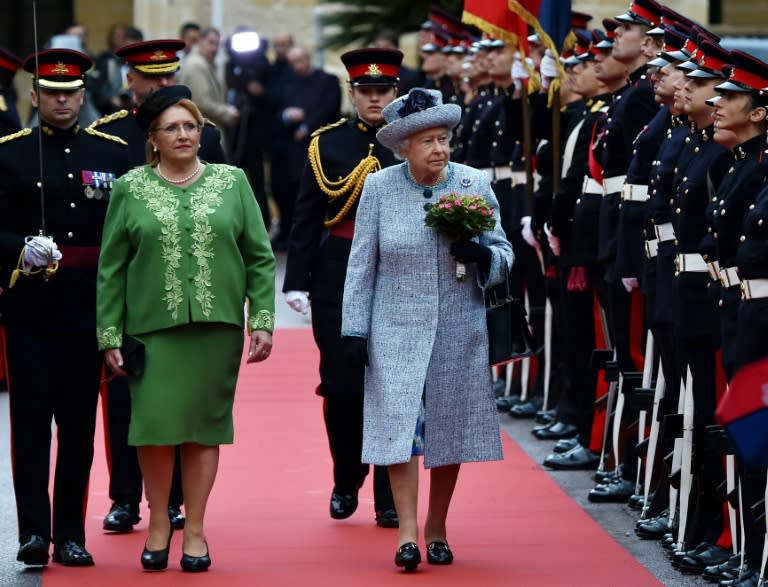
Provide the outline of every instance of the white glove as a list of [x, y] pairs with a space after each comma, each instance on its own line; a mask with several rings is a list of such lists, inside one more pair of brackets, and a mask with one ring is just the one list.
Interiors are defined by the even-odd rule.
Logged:
[[35, 267], [46, 267], [62, 259], [62, 254], [51, 237], [41, 236], [34, 237], [27, 237], [26, 244], [23, 250], [23, 267], [26, 272]]
[[556, 236], [551, 233], [549, 226], [545, 224], [544, 227], [545, 233], [547, 237], [548, 243], [552, 252], [556, 256], [560, 256], [560, 239]]
[[631, 293], [633, 289], [639, 288], [639, 282], [637, 278], [633, 277], [628, 278], [621, 278], [622, 284], [627, 292]]
[[288, 291], [285, 295], [287, 304], [295, 311], [305, 315], [309, 312], [309, 305], [308, 292], [300, 291]]
[[551, 51], [547, 49], [540, 63], [539, 70], [542, 77], [546, 77], [552, 79], [557, 78], [559, 73], [557, 68], [557, 64], [555, 60], [552, 55]]
[[535, 237], [531, 228], [531, 216], [524, 216], [521, 220], [522, 232], [522, 236], [526, 243], [535, 248], [539, 248], [539, 243]]
[[529, 75], [522, 61], [519, 53], [516, 53], [514, 61], [511, 70], [511, 76], [513, 79], [514, 86], [518, 91], [522, 89], [523, 85], [523, 81], [528, 79]]

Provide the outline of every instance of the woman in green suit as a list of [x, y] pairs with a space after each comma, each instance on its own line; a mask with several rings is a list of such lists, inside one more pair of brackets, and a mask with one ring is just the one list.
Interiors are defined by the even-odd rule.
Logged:
[[[243, 346], [244, 302], [247, 302], [247, 328], [250, 335], [248, 363], [265, 360], [271, 352], [274, 317], [274, 258], [257, 203], [243, 171], [227, 165], [207, 164], [197, 158], [203, 118], [184, 85], [159, 89], [144, 101], [136, 118], [147, 131], [148, 165], [136, 168], [115, 182], [104, 228], [98, 278], [97, 335], [107, 365], [116, 375], [129, 375], [132, 408], [128, 443], [137, 446], [150, 511], [149, 534], [140, 562], [146, 570], [166, 569], [172, 531], [166, 514], [174, 460], [174, 446], [181, 445], [182, 482], [187, 516], [180, 564], [184, 571], [206, 571], [211, 563], [204, 531], [204, 512], [217, 470], [220, 444], [233, 443], [232, 405]], [[142, 342], [146, 350], [143, 372], [127, 373], [121, 348], [126, 334]]]

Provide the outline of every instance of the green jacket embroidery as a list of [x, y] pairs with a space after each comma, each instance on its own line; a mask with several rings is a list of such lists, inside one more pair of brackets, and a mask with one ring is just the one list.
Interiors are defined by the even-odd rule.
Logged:
[[200, 179], [188, 188], [180, 188], [163, 181], [147, 166], [132, 170], [115, 183], [105, 223], [97, 287], [97, 334], [100, 348], [118, 348], [124, 333], [137, 334], [197, 321], [223, 322], [244, 326], [243, 302], [248, 301], [248, 328], [272, 331], [274, 327], [274, 258], [260, 212], [244, 173], [240, 169], [224, 165], [208, 165]]

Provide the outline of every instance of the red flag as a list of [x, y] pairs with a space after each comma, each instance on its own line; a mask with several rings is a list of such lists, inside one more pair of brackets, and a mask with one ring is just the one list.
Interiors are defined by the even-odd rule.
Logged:
[[528, 35], [526, 22], [509, 9], [507, 0], [465, 0], [462, 21], [474, 25], [491, 36], [502, 39], [518, 48]]

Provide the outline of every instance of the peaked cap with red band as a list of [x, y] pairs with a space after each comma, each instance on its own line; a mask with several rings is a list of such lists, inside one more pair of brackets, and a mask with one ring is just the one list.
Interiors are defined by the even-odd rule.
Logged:
[[661, 6], [653, 0], [634, 0], [628, 9], [625, 13], [614, 17], [623, 23], [630, 24], [638, 24], [654, 28], [660, 24], [661, 16]]
[[123, 46], [115, 51], [115, 55], [123, 59], [131, 67], [145, 75], [171, 75], [179, 70], [179, 58], [177, 52], [185, 47], [184, 41], [173, 39], [161, 39], [138, 42]]
[[55, 90], [77, 90], [85, 85], [85, 74], [93, 68], [94, 62], [89, 56], [81, 52], [67, 49], [50, 49], [28, 56], [23, 63], [23, 69], [32, 74], [40, 88]]
[[706, 78], [704, 79], [724, 78], [723, 69], [731, 60], [729, 52], [715, 43], [705, 40], [701, 44], [698, 54], [699, 58], [697, 68], [685, 75], [692, 78]]
[[396, 86], [399, 78], [400, 66], [404, 55], [400, 50], [385, 48], [363, 48], [344, 53], [341, 57], [348, 74], [348, 82], [353, 87], [374, 85], [381, 86]]
[[750, 92], [761, 94], [768, 88], [768, 65], [762, 61], [751, 55], [734, 49], [730, 54], [730, 66], [725, 69], [727, 80], [714, 88], [719, 91]]

